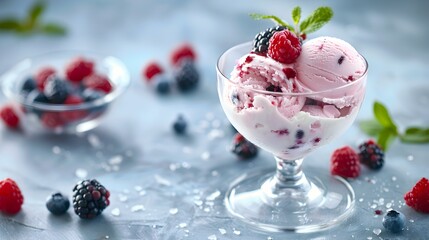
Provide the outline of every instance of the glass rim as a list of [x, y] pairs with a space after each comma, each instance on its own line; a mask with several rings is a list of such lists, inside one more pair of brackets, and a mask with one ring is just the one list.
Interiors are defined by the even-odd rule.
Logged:
[[285, 92], [275, 92], [257, 89], [247, 86], [243, 86], [238, 83], [233, 81], [228, 77], [224, 73], [224, 72], [220, 70], [220, 65], [222, 60], [231, 52], [237, 49], [248, 45], [250, 50], [252, 43], [250, 40], [249, 42], [241, 43], [234, 46], [230, 48], [225, 51], [219, 56], [217, 61], [216, 68], [217, 74], [234, 86], [245, 90], [249, 90], [258, 93], [267, 95], [280, 96], [302, 96], [317, 95], [321, 95], [335, 92], [340, 90], [345, 89], [358, 84], [366, 79], [369, 67], [368, 62], [364, 56], [359, 53], [360, 56], [364, 59], [365, 63], [365, 70], [363, 74], [357, 79], [353, 81], [342, 86], [337, 87], [321, 91], [297, 92], [299, 93], [293, 92], [289, 93]]
[[[98, 107], [111, 102], [124, 92], [127, 89], [131, 82], [129, 73], [122, 61], [117, 58], [110, 55], [104, 55], [96, 52], [79, 50], [57, 50], [40, 54], [25, 58], [14, 64], [0, 75], [0, 82], [2, 91], [7, 98], [21, 105], [42, 110], [51, 111], [62, 111], [83, 110], [91, 108]], [[12, 85], [16, 79], [9, 75], [13, 75], [17, 68], [26, 68], [33, 61], [37, 61], [38, 58], [47, 57], [51, 55], [58, 55], [61, 54], [74, 54], [74, 56], [80, 56], [91, 55], [99, 58], [106, 59], [111, 61], [122, 70], [122, 74], [120, 78], [119, 84], [116, 84], [111, 92], [98, 99], [89, 102], [85, 102], [74, 105], [70, 105], [46, 103], [30, 103], [26, 102], [24, 97], [19, 93], [12, 90]]]

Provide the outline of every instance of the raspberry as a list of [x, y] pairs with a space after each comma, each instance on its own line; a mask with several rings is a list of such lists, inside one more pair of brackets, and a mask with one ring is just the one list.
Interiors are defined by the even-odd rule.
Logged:
[[103, 91], [105, 94], [110, 93], [113, 89], [113, 88], [107, 76], [102, 75], [98, 74], [94, 74], [87, 77], [83, 80], [83, 85], [87, 88]]
[[423, 178], [407, 193], [406, 193], [404, 197], [406, 204], [417, 211], [425, 213], [429, 213], [429, 180], [425, 178]]
[[15, 111], [11, 105], [7, 105], [3, 107], [2, 107], [0, 111], [0, 116], [3, 121], [7, 127], [15, 129], [19, 127], [20, 120], [18, 116]]
[[239, 133], [236, 133], [234, 137], [232, 149], [233, 154], [234, 153], [242, 159], [250, 159], [256, 157], [258, 153], [258, 149], [254, 144], [250, 142], [246, 139]]
[[55, 69], [51, 67], [46, 67], [41, 69], [36, 73], [35, 78], [36, 84], [39, 90], [43, 91], [47, 80], [48, 80], [48, 78], [56, 73]]
[[[63, 120], [66, 122], [71, 122], [82, 119], [86, 116], [86, 111], [84, 110], [68, 110], [70, 111], [65, 111], [60, 113], [61, 115], [62, 120]], [[77, 95], [69, 95], [64, 102], [65, 105], [77, 105], [83, 103], [83, 101], [81, 97]]]
[[148, 81], [152, 80], [153, 77], [160, 74], [164, 72], [164, 71], [161, 66], [158, 63], [154, 62], [150, 62], [143, 70], [143, 76], [145, 77], [146, 81]]
[[86, 77], [92, 74], [93, 72], [94, 63], [93, 62], [88, 60], [81, 57], [78, 57], [70, 62], [66, 67], [65, 71], [67, 79], [73, 82], [79, 82], [83, 80]]
[[281, 26], [277, 26], [273, 28], [269, 28], [264, 31], [257, 34], [254, 39], [253, 44], [254, 44], [253, 47], [252, 51], [256, 53], [259, 53], [266, 54], [268, 50], [269, 39], [270, 40], [274, 33], [285, 30], [285, 27]]
[[182, 44], [172, 51], [171, 58], [171, 62], [174, 66], [178, 65], [181, 60], [187, 58], [193, 61], [196, 59], [196, 55], [194, 50], [191, 45], [187, 44]]
[[372, 140], [367, 140], [369, 141], [363, 143], [363, 144], [359, 145], [359, 154], [360, 162], [365, 165], [369, 167], [371, 169], [377, 170], [381, 169], [384, 163], [384, 153], [381, 149], [378, 144], [377, 144]]
[[331, 174], [336, 175], [347, 178], [355, 178], [359, 176], [360, 172], [359, 156], [351, 147], [345, 146], [334, 151], [331, 157]]
[[301, 51], [301, 45], [299, 40], [296, 35], [288, 30], [284, 30], [275, 33], [269, 42], [268, 52], [268, 56], [277, 61], [282, 63], [289, 64], [294, 62], [298, 57]]
[[185, 60], [181, 61], [179, 66], [175, 74], [175, 78], [177, 85], [178, 89], [183, 92], [188, 92], [195, 89], [198, 85], [199, 81], [199, 74], [195, 66], [194, 62], [189, 60], [190, 59], [183, 59]]
[[95, 179], [91, 180], [84, 180], [77, 183], [73, 190], [73, 205], [75, 213], [81, 218], [86, 219], [91, 219], [101, 214], [104, 209], [110, 204], [109, 198], [110, 194], [108, 190], [96, 180]]
[[23, 203], [24, 199], [22, 195], [21, 191], [15, 181], [9, 178], [5, 178], [7, 179], [0, 181], [0, 211], [1, 211], [8, 214], [15, 214], [19, 212]]
[[292, 79], [296, 77], [296, 71], [292, 68], [284, 68], [283, 71], [288, 79]]
[[63, 196], [62, 194], [58, 192], [59, 193], [55, 193], [48, 197], [46, 204], [47, 209], [53, 214], [56, 215], [60, 215], [66, 213], [70, 205], [70, 203], [67, 197]]

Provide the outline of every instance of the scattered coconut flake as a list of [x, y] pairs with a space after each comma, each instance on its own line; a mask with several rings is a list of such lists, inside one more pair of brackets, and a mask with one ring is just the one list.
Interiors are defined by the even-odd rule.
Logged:
[[115, 216], [119, 216], [120, 214], [120, 209], [118, 208], [114, 208], [111, 212], [112, 215]]
[[173, 215], [177, 214], [179, 210], [176, 208], [171, 208], [169, 211], [170, 214]]
[[414, 156], [412, 155], [410, 155], [407, 157], [408, 161], [413, 161], [414, 160]]
[[269, 236], [268, 238], [267, 236], [267, 240], [273, 240], [273, 238]]
[[88, 137], [88, 141], [93, 148], [101, 148], [102, 146], [102, 144], [100, 140], [97, 136], [93, 134], [89, 134]]
[[208, 240], [217, 240], [217, 236], [213, 234], [213, 235], [208, 236]]
[[210, 212], [210, 208], [206, 207], [202, 210], [205, 212]]
[[116, 155], [109, 159], [109, 164], [112, 165], [118, 165], [122, 163], [123, 159], [124, 158], [120, 155]]
[[119, 200], [120, 202], [124, 202], [128, 200], [128, 197], [125, 195], [121, 194], [117, 195], [119, 196]]
[[390, 202], [386, 204], [386, 208], [391, 208], [393, 204]]
[[181, 164], [183, 168], [187, 169], [191, 168], [191, 166], [188, 162], [184, 162]]
[[396, 175], [395, 177], [394, 175], [392, 178], [392, 181], [396, 181], [397, 179]]
[[184, 228], [187, 227], [187, 223], [180, 223], [179, 226], [180, 228]]
[[202, 160], [208, 160], [210, 157], [210, 153], [206, 151], [202, 153], [201, 156]]
[[171, 186], [171, 182], [168, 180], [156, 174], [155, 176], [154, 176], [157, 183], [163, 185], [167, 186]]
[[385, 192], [389, 192], [389, 189], [387, 188], [383, 188], [384, 193]]
[[233, 233], [236, 235], [240, 235], [241, 233], [242, 232], [234, 228], [233, 229]]
[[205, 204], [208, 206], [214, 206], [214, 202], [209, 202], [208, 200]]
[[414, 223], [414, 219], [410, 219], [409, 222]]
[[59, 146], [55, 146], [52, 148], [52, 152], [55, 154], [60, 154], [61, 152], [61, 148]]
[[142, 205], [135, 205], [131, 207], [131, 212], [133, 212], [144, 211], [145, 209], [146, 208]]
[[134, 187], [135, 191], [139, 192], [143, 190], [143, 188], [141, 186], [137, 185], [135, 186]]
[[360, 197], [359, 202], [363, 202], [364, 200], [365, 199], [361, 198]]
[[221, 195], [221, 192], [218, 190], [216, 190], [216, 191], [212, 193], [208, 196], [206, 198], [207, 201], [213, 201]]
[[373, 233], [378, 236], [381, 232], [382, 230], [378, 228], [374, 229], [373, 228]]
[[172, 171], [173, 171], [177, 170], [180, 166], [176, 165], [178, 164], [173, 164], [173, 163], [169, 165], [169, 169]]
[[143, 190], [139, 192], [139, 195], [142, 196], [146, 195], [147, 192], [144, 190]]
[[194, 203], [195, 205], [200, 206], [203, 204], [203, 201], [199, 200], [195, 200]]
[[368, 240], [372, 240], [372, 237], [367, 237]]
[[81, 179], [86, 178], [88, 174], [87, 170], [81, 168], [77, 168], [79, 169], [76, 169], [75, 173], [76, 177], [81, 178]]
[[225, 230], [227, 229], [221, 228], [218, 229], [221, 234], [224, 235], [225, 235], [227, 231]]

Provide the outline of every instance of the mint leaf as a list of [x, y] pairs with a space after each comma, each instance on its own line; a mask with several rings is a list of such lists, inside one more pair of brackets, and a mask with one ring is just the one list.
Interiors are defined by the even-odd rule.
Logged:
[[250, 14], [250, 15], [253, 19], [258, 20], [269, 19], [273, 21], [277, 24], [285, 27], [294, 32], [296, 32], [295, 31], [294, 27], [285, 22], [276, 16], [272, 15], [267, 15], [252, 13], [254, 14]]
[[295, 24], [298, 25], [299, 22], [301, 18], [301, 8], [298, 6], [296, 6], [292, 11], [292, 18]]
[[429, 128], [426, 129], [422, 128], [414, 127], [410, 127], [406, 129], [405, 133], [399, 136], [401, 141], [407, 143], [428, 143], [429, 141]]
[[367, 135], [376, 137], [383, 129], [383, 127], [378, 121], [374, 120], [364, 120], [359, 123], [359, 125], [362, 131], [366, 133]]
[[19, 20], [18, 20], [14, 18], [5, 18], [0, 20], [0, 30], [3, 31], [16, 31], [20, 28], [20, 24]]
[[395, 132], [397, 128], [392, 119], [386, 107], [381, 103], [376, 101], [375, 103], [374, 101], [373, 109], [375, 117], [379, 123], [383, 126], [387, 128], [391, 128], [395, 130]]
[[50, 23], [42, 25], [40, 29], [43, 33], [51, 35], [64, 35], [66, 33], [66, 29], [60, 25], [53, 23]]
[[306, 33], [306, 34], [314, 32], [318, 30], [322, 27], [328, 22], [329, 22], [333, 15], [333, 10], [329, 7], [319, 7], [309, 16], [303, 21], [301, 22], [300, 27], [300, 32], [302, 33]]
[[38, 1], [30, 8], [28, 13], [27, 22], [31, 27], [34, 27], [36, 24], [38, 20], [44, 11], [45, 9], [45, 3], [41, 1]]
[[379, 133], [378, 137], [377, 142], [384, 151], [387, 151], [388, 148], [391, 143], [395, 138], [397, 135], [396, 131], [390, 128], [385, 128]]

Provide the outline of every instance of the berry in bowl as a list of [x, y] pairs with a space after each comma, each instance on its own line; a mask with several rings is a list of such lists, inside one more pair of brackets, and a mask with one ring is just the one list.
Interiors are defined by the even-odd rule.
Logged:
[[93, 53], [82, 53], [70, 51], [58, 51], [25, 59], [14, 66], [0, 77], [2, 91], [12, 104], [10, 105], [18, 118], [20, 127], [27, 131], [38, 131], [60, 133], [72, 133], [88, 131], [99, 125], [102, 118], [110, 108], [110, 104], [127, 89], [130, 83], [129, 73], [121, 61], [111, 56], [105, 56]]

